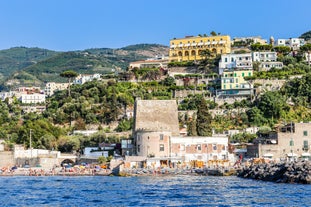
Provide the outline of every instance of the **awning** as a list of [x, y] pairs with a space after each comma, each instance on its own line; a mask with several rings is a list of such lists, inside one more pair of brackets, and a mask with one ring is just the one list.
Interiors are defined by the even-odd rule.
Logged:
[[174, 48], [176, 47], [176, 45], [172, 45], [169, 47]]
[[287, 156], [290, 157], [297, 157], [298, 155], [294, 153], [288, 153]]
[[180, 47], [181, 47], [184, 45], [182, 44], [177, 45]]
[[301, 156], [304, 157], [311, 157], [311, 154], [309, 153], [302, 153]]
[[187, 47], [190, 46], [190, 43], [184, 45]]
[[205, 45], [210, 45], [210, 42], [205, 42]]
[[203, 45], [203, 42], [201, 42], [197, 44], [200, 46]]
[[269, 153], [267, 153], [262, 156], [264, 157], [273, 157], [273, 154]]
[[192, 43], [191, 46], [196, 46], [198, 44], [196, 43]]
[[212, 44], [217, 44], [217, 41], [213, 41]]

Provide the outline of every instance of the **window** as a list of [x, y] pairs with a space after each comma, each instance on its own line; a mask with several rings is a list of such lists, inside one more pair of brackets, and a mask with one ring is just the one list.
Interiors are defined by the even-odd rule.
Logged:
[[290, 140], [290, 146], [294, 146], [294, 141], [292, 140]]
[[140, 152], [140, 145], [137, 145], [137, 152]]
[[303, 148], [304, 150], [308, 150], [308, 140], [304, 140], [303, 143]]
[[244, 77], [244, 75], [246, 74], [242, 73], [242, 77]]
[[185, 145], [183, 144], [180, 145], [180, 150], [183, 151], [185, 150]]
[[240, 85], [236, 84], [236, 88], [239, 88], [239, 86]]
[[217, 144], [213, 144], [212, 148], [214, 149], [212, 150], [217, 150]]
[[251, 76], [251, 72], [250, 73], [249, 71], [248, 76]]
[[163, 140], [164, 135], [162, 134], [160, 134], [160, 140]]
[[225, 60], [226, 63], [228, 61], [226, 57]]
[[308, 131], [303, 131], [303, 136], [308, 136]]
[[200, 151], [201, 151], [201, 144], [198, 144], [197, 146], [197, 150]]
[[237, 77], [237, 73], [234, 73], [234, 77]]
[[236, 83], [238, 83], [238, 78], [236, 78]]
[[159, 151], [164, 151], [164, 144], [160, 144], [159, 147]]

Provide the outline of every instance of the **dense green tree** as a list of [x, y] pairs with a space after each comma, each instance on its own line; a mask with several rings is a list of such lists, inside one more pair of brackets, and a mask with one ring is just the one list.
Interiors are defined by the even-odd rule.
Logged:
[[122, 119], [119, 123], [118, 127], [116, 129], [117, 132], [121, 132], [131, 130], [133, 125], [133, 119], [131, 118], [132, 119], [127, 120], [129, 119]]
[[263, 45], [259, 43], [256, 43], [251, 45], [251, 50], [254, 51], [269, 51], [271, 50], [273, 46], [271, 45]]
[[247, 113], [248, 119], [249, 121], [252, 126], [260, 126], [265, 123], [266, 123], [266, 119], [265, 119], [261, 110], [256, 107], [253, 107], [248, 110], [247, 109], [246, 115]]
[[275, 119], [279, 119], [281, 117], [282, 113], [287, 111], [289, 110], [288, 106], [286, 102], [286, 98], [283, 96], [278, 92], [274, 92], [268, 91], [261, 96], [257, 102], [258, 107], [263, 113], [264, 117], [269, 118]]
[[283, 55], [288, 55], [291, 50], [291, 48], [287, 46], [275, 46], [274, 48], [273, 46], [273, 51], [274, 51]]
[[196, 124], [197, 130], [197, 134], [200, 136], [211, 136], [212, 134], [212, 126], [211, 128], [212, 117], [210, 113], [209, 112], [207, 104], [204, 98], [202, 97], [198, 105], [197, 116]]
[[196, 122], [197, 116], [196, 118], [196, 113], [193, 113], [193, 114], [191, 118], [187, 120], [187, 128], [188, 136], [197, 136], [197, 126]]
[[[294, 99], [299, 100], [303, 100], [305, 99], [307, 103], [311, 104], [311, 73], [308, 74], [300, 78], [296, 78], [292, 80], [289, 81], [282, 90], [283, 94], [291, 97]], [[305, 101], [300, 101], [300, 103], [305, 103]]]
[[252, 134], [243, 132], [244, 133], [239, 133], [234, 135], [231, 137], [230, 138], [230, 142], [239, 143], [252, 143], [253, 141], [257, 136], [256, 134]]

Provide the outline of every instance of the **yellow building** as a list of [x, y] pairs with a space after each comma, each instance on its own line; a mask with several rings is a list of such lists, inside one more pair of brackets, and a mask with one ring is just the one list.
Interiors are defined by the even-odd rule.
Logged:
[[244, 77], [248, 77], [253, 75], [253, 70], [231, 70], [229, 71], [224, 71], [221, 78], [221, 88], [222, 90], [233, 89], [249, 89], [250, 87], [250, 86], [249, 82], [244, 79]]
[[249, 96], [253, 94], [253, 88], [252, 84], [248, 81], [245, 80], [244, 77], [248, 77], [253, 75], [253, 70], [250, 70], [245, 69], [241, 70], [232, 70], [224, 71], [221, 77], [221, 90], [217, 92], [216, 96]]
[[187, 36], [184, 38], [175, 38], [170, 40], [169, 61], [171, 62], [190, 61], [201, 60], [205, 57], [201, 55], [202, 51], [209, 50], [213, 54], [225, 54], [231, 52], [231, 43], [230, 36], [225, 35], [223, 36]]

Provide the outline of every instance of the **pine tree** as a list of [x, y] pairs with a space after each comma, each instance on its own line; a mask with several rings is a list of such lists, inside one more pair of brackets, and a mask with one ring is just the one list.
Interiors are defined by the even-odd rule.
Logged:
[[187, 129], [188, 133], [188, 136], [197, 136], [196, 120], [196, 115], [195, 113], [191, 116], [193, 117], [189, 120], [188, 121], [188, 125], [187, 123], [188, 131]]
[[197, 134], [200, 136], [211, 136], [212, 134], [212, 130], [211, 125], [212, 117], [208, 110], [208, 107], [206, 102], [204, 98], [202, 97], [197, 107], [198, 108], [197, 115], [196, 126], [197, 130]]

